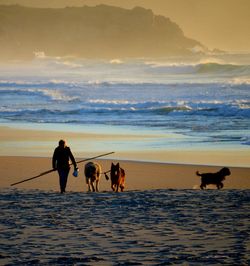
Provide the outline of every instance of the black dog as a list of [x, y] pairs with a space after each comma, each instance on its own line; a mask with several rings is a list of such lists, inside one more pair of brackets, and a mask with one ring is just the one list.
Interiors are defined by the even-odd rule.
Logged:
[[206, 173], [200, 174], [197, 170], [196, 175], [201, 176], [201, 183], [200, 188], [202, 189], [206, 188], [206, 185], [213, 184], [214, 184], [218, 187], [216, 188], [219, 189], [223, 188], [223, 184], [222, 181], [225, 180], [225, 176], [227, 176], [231, 174], [230, 169], [225, 167], [221, 169], [221, 170], [216, 173]]

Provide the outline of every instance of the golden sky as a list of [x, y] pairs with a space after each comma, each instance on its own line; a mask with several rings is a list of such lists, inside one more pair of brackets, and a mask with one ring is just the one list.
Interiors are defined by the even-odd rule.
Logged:
[[99, 4], [105, 4], [123, 7], [131, 9], [135, 6], [141, 6], [147, 8], [152, 9], [155, 14], [162, 15], [168, 17], [179, 25], [182, 29], [187, 37], [193, 38], [199, 41], [209, 48], [211, 49], [216, 48], [231, 51], [250, 51], [250, 0], [0, 0], [0, 4], [12, 3], [16, 3], [39, 7], [53, 7], [76, 6], [88, 5], [93, 6]]

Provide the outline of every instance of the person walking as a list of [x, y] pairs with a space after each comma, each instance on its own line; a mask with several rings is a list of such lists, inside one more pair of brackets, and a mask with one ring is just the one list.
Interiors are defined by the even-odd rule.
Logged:
[[78, 170], [76, 162], [74, 157], [70, 149], [71, 148], [66, 145], [66, 140], [60, 140], [59, 142], [59, 146], [55, 148], [53, 155], [52, 161], [52, 165], [53, 169], [58, 171], [59, 176], [59, 180], [61, 193], [65, 193], [69, 171], [70, 171], [70, 160], [74, 166], [74, 171]]

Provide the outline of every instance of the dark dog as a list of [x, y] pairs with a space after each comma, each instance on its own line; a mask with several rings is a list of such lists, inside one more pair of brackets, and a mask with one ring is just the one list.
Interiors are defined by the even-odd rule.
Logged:
[[[85, 172], [86, 182], [88, 186], [88, 191], [90, 192], [92, 187], [92, 191], [95, 192], [95, 191], [98, 192], [99, 190], [99, 183], [101, 175], [101, 168], [100, 164], [99, 164], [95, 162], [89, 162], [85, 165], [84, 174]], [[96, 186], [94, 188], [94, 182]]]
[[[118, 192], [118, 191], [120, 187], [121, 192], [123, 192], [125, 187], [125, 171], [124, 169], [120, 167], [119, 163], [118, 162], [115, 166], [112, 162], [110, 171], [111, 185], [112, 190]], [[109, 179], [109, 178], [106, 173], [105, 175], [107, 180]]]
[[206, 173], [200, 174], [197, 170], [196, 175], [201, 176], [201, 183], [200, 188], [202, 189], [206, 188], [206, 185], [213, 184], [217, 186], [217, 189], [219, 189], [223, 188], [224, 185], [223, 185], [222, 181], [225, 180], [225, 176], [227, 176], [231, 174], [230, 169], [225, 167], [216, 173]]

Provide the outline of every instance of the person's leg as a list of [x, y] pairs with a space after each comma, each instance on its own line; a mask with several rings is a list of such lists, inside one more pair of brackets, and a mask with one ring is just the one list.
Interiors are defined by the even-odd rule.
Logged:
[[60, 169], [58, 170], [60, 181], [60, 187], [61, 193], [64, 193], [66, 188], [67, 182], [69, 171], [69, 169]]

